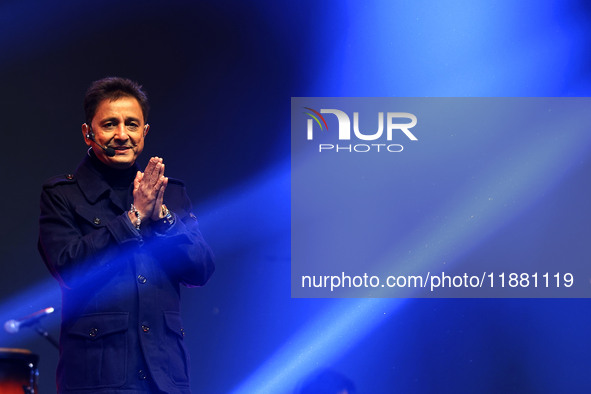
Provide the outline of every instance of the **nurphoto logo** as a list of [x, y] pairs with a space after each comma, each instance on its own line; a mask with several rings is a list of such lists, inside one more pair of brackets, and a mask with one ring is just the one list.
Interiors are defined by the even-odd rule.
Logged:
[[[351, 124], [350, 117], [343, 111], [336, 109], [321, 109], [318, 111], [308, 107], [304, 107], [308, 112], [304, 113], [310, 117], [307, 120], [307, 140], [314, 140], [315, 132], [315, 128], [321, 132], [325, 132], [330, 133], [326, 119], [322, 114], [330, 114], [335, 115], [338, 123], [338, 141], [376, 141], [374, 143], [342, 144], [320, 143], [318, 146], [319, 152], [347, 152], [351, 153], [355, 152], [360, 153], [373, 151], [382, 152], [402, 152], [404, 148], [401, 144], [390, 143], [395, 135], [401, 135], [400, 133], [412, 141], [418, 141], [417, 137], [409, 130], [417, 125], [417, 118], [414, 114], [403, 112], [388, 112], [384, 118], [384, 112], [378, 112], [378, 130], [372, 133], [362, 132], [359, 127], [359, 112], [353, 112], [353, 136], [351, 132]], [[400, 119], [406, 119], [406, 122], [400, 123]], [[383, 140], [385, 143], [378, 143]]]

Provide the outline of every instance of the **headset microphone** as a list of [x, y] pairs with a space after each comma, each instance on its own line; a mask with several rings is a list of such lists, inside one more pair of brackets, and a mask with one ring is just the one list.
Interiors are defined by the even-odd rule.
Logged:
[[95, 140], [95, 136], [93, 131], [90, 125], [88, 125], [89, 130], [86, 135], [86, 137], [92, 141], [104, 151], [107, 156], [112, 157], [116, 155], [115, 149], [114, 149], [110, 147], [106, 147], [101, 145]]

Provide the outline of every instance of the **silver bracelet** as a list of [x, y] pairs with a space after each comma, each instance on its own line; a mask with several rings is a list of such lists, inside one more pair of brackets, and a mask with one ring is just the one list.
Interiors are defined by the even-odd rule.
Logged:
[[141, 221], [141, 216], [139, 212], [136, 208], [132, 202], [130, 209], [131, 213], [135, 215], [136, 219], [134, 225], [136, 229], [136, 230], [140, 231]]

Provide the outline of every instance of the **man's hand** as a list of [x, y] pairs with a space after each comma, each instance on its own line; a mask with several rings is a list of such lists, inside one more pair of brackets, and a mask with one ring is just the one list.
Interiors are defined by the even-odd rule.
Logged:
[[[148, 163], [144, 172], [138, 172], [134, 180], [133, 197], [134, 201], [133, 203], [136, 209], [139, 213], [142, 221], [150, 219], [157, 220], [162, 217], [162, 208], [164, 192], [168, 182], [168, 178], [164, 177], [164, 168], [163, 159], [156, 157], [152, 157]], [[133, 223], [136, 219], [132, 217], [130, 211], [130, 219]]]

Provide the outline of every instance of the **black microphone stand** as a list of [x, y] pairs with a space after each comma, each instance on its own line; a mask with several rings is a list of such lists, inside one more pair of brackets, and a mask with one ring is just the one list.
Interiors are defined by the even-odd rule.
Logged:
[[50, 342], [55, 348], [59, 350], [59, 343], [49, 334], [47, 330], [40, 325], [37, 321], [33, 326], [36, 332]]

